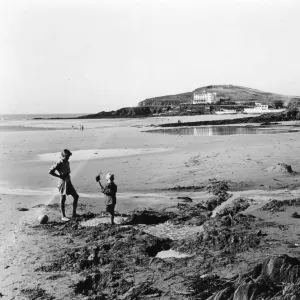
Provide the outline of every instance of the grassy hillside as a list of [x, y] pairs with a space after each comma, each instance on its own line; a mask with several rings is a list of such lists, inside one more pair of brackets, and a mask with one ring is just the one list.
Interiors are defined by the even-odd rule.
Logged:
[[140, 102], [138, 105], [141, 106], [173, 105], [181, 103], [191, 102], [193, 97], [193, 92], [200, 92], [200, 93], [204, 91], [209, 92], [216, 92], [218, 98], [228, 99], [228, 100], [236, 102], [238, 101], [245, 102], [258, 102], [271, 105], [276, 101], [281, 101], [286, 104], [292, 99], [297, 97], [281, 95], [273, 93], [265, 92], [250, 88], [240, 86], [228, 85], [212, 85], [198, 88], [191, 92], [181, 94], [150, 98]]
[[184, 93], [180, 94], [163, 96], [146, 99], [143, 101], [139, 102], [138, 106], [159, 106], [164, 105], [162, 106], [169, 105], [174, 105], [182, 103], [190, 102], [193, 96], [192, 97], [193, 93], [191, 92], [187, 92], [189, 93]]

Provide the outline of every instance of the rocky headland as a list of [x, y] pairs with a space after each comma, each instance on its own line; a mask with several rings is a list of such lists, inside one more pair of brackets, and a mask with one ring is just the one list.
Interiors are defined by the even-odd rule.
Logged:
[[219, 99], [223, 99], [231, 102], [248, 103], [253, 103], [257, 102], [264, 103], [269, 105], [273, 105], [277, 101], [281, 101], [282, 103], [287, 105], [291, 100], [295, 99], [299, 99], [299, 97], [282, 95], [274, 93], [266, 92], [259, 90], [251, 88], [241, 86], [231, 85], [211, 85], [207, 86], [201, 87], [189, 92], [173, 95], [169, 95], [157, 97], [149, 98], [139, 102], [138, 106], [142, 107], [147, 106], [178, 105], [184, 103], [191, 102], [194, 93], [201, 93], [203, 92], [216, 93]]
[[[209, 113], [218, 107], [227, 108], [243, 109], [245, 107], [251, 107], [257, 102], [269, 105], [275, 107], [279, 102], [281, 106], [287, 107], [292, 102], [296, 103], [299, 102], [300, 98], [295, 96], [288, 96], [265, 92], [245, 87], [230, 85], [212, 85], [195, 89], [194, 91], [180, 94], [149, 98], [139, 102], [137, 106], [133, 107], [126, 107], [111, 111], [102, 111], [94, 114], [90, 114], [72, 118], [61, 118], [57, 117], [53, 118], [33, 118], [37, 120], [40, 119], [94, 119], [117, 118], [138, 118], [155, 116], [167, 113], [171, 115], [197, 115], [205, 113]], [[199, 93], [204, 92], [217, 93], [218, 97], [218, 101], [224, 101], [232, 104], [228, 105], [223, 105], [219, 104], [214, 106], [209, 112], [204, 109], [204, 105], [197, 106], [192, 105], [193, 93], [197, 92]], [[175, 111], [172, 108], [177, 107]], [[171, 114], [168, 112], [172, 111]]]

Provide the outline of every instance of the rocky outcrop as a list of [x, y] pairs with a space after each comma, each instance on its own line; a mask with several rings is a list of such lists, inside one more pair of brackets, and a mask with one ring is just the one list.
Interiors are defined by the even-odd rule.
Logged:
[[266, 171], [271, 172], [288, 173], [290, 174], [295, 173], [292, 169], [291, 165], [288, 165], [284, 163], [277, 163], [276, 165], [272, 166], [269, 167], [265, 169]]
[[[275, 113], [269, 113], [253, 117], [250, 117], [231, 119], [212, 120], [208, 121], [186, 122], [176, 123], [168, 123], [157, 125], [156, 127], [182, 127], [189, 126], [222, 125], [236, 124], [253, 123], [258, 123], [266, 125], [274, 125], [274, 122], [292, 121], [297, 120], [298, 120], [298, 115], [291, 115], [286, 111], [287, 112]], [[151, 125], [153, 126], [155, 127], [155, 125]]]
[[146, 107], [125, 107], [127, 108], [122, 108], [118, 110], [114, 111], [107, 111], [109, 112], [104, 111], [94, 114], [87, 115], [78, 117], [75, 119], [88, 119], [109, 118], [130, 117], [145, 117], [151, 115], [151, 114], [156, 112], [156, 110], [152, 108]]
[[299, 299], [300, 293], [300, 261], [296, 258], [290, 257], [286, 255], [270, 257], [262, 262], [264, 263], [256, 265], [249, 273], [243, 275], [235, 281], [230, 284], [229, 283], [225, 284], [219, 277], [214, 279], [219, 286], [221, 281], [226, 287], [216, 293], [216, 294], [204, 299], [209, 300], [252, 300], [256, 299], [275, 300], [293, 300]]
[[263, 212], [264, 211], [277, 212], [284, 211], [286, 206], [300, 206], [300, 198], [293, 198], [295, 199], [279, 200], [273, 199], [262, 207]]

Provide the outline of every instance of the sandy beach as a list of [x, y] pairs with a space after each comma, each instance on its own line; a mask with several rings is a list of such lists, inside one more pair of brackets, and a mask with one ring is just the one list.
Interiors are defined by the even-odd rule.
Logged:
[[[23, 290], [40, 287], [53, 297], [36, 299], [86, 299], [82, 296], [70, 296], [70, 285], [82, 275], [70, 275], [66, 269], [61, 280], [52, 280], [47, 273], [33, 271], [46, 262], [52, 248], [67, 249], [70, 237], [50, 240], [42, 230], [39, 235], [33, 232], [32, 226], [38, 225], [37, 218], [41, 213], [47, 213], [51, 222], [60, 222], [59, 199], [56, 188], [56, 178], [49, 176], [48, 170], [59, 158], [60, 151], [66, 147], [74, 153], [70, 160], [72, 181], [80, 196], [79, 203], [79, 214], [91, 212], [97, 214], [104, 210], [104, 200], [95, 181], [96, 174], [115, 173], [115, 181], [118, 186], [118, 197], [116, 210], [121, 213], [150, 208], [160, 209], [175, 206], [182, 201], [178, 197], [191, 197], [195, 203], [201, 203], [209, 197], [207, 191], [200, 188], [208, 185], [210, 179], [225, 180], [231, 183], [231, 201], [240, 197], [252, 198], [253, 202], [247, 211], [252, 213], [258, 210], [272, 199], [284, 200], [298, 198], [300, 166], [298, 151], [300, 144], [299, 133], [215, 135], [211, 136], [160, 134], [146, 132], [157, 128], [149, 126], [182, 120], [182, 122], [209, 119], [234, 118], [238, 116], [206, 116], [130, 119], [94, 120], [76, 120], [0, 121], [0, 214], [0, 292], [4, 299], [31, 299]], [[296, 240], [296, 220], [289, 235], [285, 231], [286, 239]], [[289, 173], [277, 167], [279, 162], [292, 166], [293, 172]], [[67, 215], [71, 214], [71, 198], [67, 198]], [[85, 131], [72, 129], [72, 125], [77, 126], [84, 124]], [[199, 187], [200, 190], [176, 189], [176, 187], [191, 187]], [[291, 121], [290, 126], [299, 124]], [[279, 124], [282, 128], [287, 124]]]

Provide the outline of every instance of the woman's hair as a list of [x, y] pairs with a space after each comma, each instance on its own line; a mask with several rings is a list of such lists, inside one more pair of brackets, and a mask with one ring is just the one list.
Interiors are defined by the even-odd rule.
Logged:
[[67, 150], [69, 149], [65, 149], [61, 152], [61, 156], [64, 157], [67, 155], [70, 156], [72, 155], [71, 151]]

